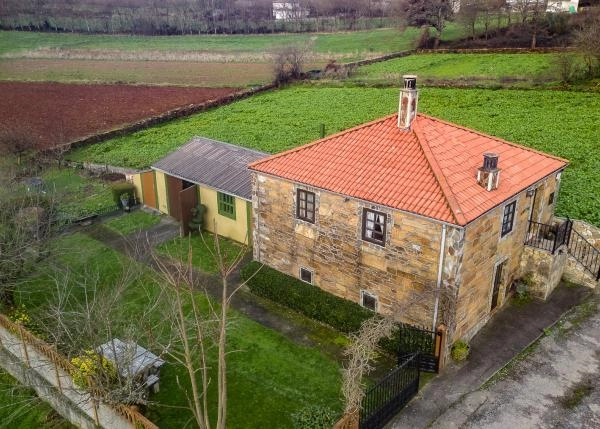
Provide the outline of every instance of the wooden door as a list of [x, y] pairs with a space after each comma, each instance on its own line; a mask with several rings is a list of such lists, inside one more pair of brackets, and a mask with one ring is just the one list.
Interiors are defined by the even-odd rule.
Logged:
[[142, 201], [145, 205], [156, 209], [158, 208], [157, 201], [154, 172], [151, 171], [141, 173], [142, 191], [143, 189]]

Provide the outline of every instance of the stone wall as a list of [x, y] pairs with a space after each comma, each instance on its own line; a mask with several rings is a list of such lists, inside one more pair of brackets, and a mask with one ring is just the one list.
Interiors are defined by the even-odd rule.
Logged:
[[[313, 271], [313, 284], [328, 292], [360, 304], [361, 290], [377, 296], [379, 312], [392, 315], [399, 320], [429, 327], [433, 325], [435, 298], [439, 265], [442, 224], [363, 201], [345, 197], [317, 189], [303, 188], [316, 193], [316, 219], [314, 225], [295, 218], [295, 198], [297, 186], [293, 183], [259, 174], [253, 174], [254, 251], [254, 258], [290, 276], [299, 277], [300, 267]], [[385, 247], [362, 240], [362, 212], [365, 207], [387, 213], [387, 233]], [[462, 236], [449, 231], [453, 227], [448, 227], [444, 254], [453, 254], [444, 263], [445, 278], [451, 280], [457, 277], [459, 249], [454, 249], [454, 239]]]
[[526, 196], [526, 190], [507, 202], [516, 201], [515, 219], [512, 231], [501, 238], [502, 221], [505, 204], [500, 205], [469, 224], [466, 228], [465, 244], [462, 268], [462, 278], [458, 285], [459, 293], [457, 302], [456, 327], [453, 337], [469, 339], [487, 322], [493, 313], [491, 308], [494, 277], [497, 265], [505, 262], [498, 294], [498, 302], [495, 310], [499, 309], [507, 300], [507, 294], [514, 279], [522, 275], [520, 263], [532, 209], [534, 210], [534, 219], [545, 221], [553, 216], [554, 204], [548, 204], [548, 199], [551, 192], [556, 192], [558, 183], [554, 174], [538, 184], [535, 208], [531, 207], [534, 199]]
[[532, 247], [526, 246], [521, 257], [521, 276], [530, 275], [532, 283], [528, 292], [533, 296], [545, 300], [560, 282], [565, 268], [566, 262], [568, 258], [568, 254], [565, 248], [559, 249], [554, 255], [550, 252]]

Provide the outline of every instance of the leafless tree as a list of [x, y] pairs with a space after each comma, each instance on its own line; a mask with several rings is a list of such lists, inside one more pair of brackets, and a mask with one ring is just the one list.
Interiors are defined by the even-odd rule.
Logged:
[[585, 14], [580, 27], [576, 32], [575, 43], [582, 55], [587, 68], [587, 73], [590, 78], [594, 77], [600, 73], [600, 9], [596, 8], [588, 11]]
[[307, 48], [294, 45], [291, 45], [277, 50], [274, 54], [274, 82], [278, 84], [284, 84], [301, 77], [303, 64], [307, 53]]
[[[189, 246], [187, 261], [183, 262], [157, 255], [154, 260], [162, 276], [163, 297], [170, 305], [164, 316], [175, 333], [175, 342], [167, 347], [167, 356], [185, 367], [191, 387], [186, 393], [190, 410], [191, 410], [197, 427], [203, 429], [215, 428], [222, 429], [226, 428], [227, 408], [227, 336], [228, 312], [233, 296], [245, 283], [231, 287], [229, 283], [229, 277], [239, 264], [246, 252], [243, 247], [231, 262], [226, 260], [220, 246], [218, 236], [215, 232], [214, 248], [206, 246], [212, 258], [216, 262], [220, 281], [221, 297], [218, 305], [208, 298], [206, 309], [200, 309], [196, 294], [202, 293], [202, 285], [195, 274], [192, 264], [192, 250]], [[208, 390], [210, 380], [210, 361], [209, 350], [215, 347], [217, 355], [217, 419], [214, 426], [209, 417]]]
[[0, 133], [0, 154], [16, 156], [18, 165], [21, 165], [24, 157], [27, 153], [35, 151], [38, 147], [38, 141], [30, 131], [25, 129], [5, 128]]

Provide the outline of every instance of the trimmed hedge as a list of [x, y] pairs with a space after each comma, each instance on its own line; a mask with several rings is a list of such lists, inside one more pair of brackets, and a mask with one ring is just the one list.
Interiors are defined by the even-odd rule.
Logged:
[[261, 267], [261, 263], [253, 261], [242, 267], [241, 274], [242, 279], [247, 280], [250, 290], [257, 295], [267, 298], [297, 311], [313, 319], [323, 322], [340, 331], [346, 333], [354, 332], [360, 329], [361, 323], [375, 314], [371, 311], [362, 307], [358, 304], [335, 296], [324, 291], [319, 288], [287, 275], [266, 266]]
[[[372, 317], [380, 317], [379, 315], [353, 302], [338, 297], [326, 292], [319, 288], [266, 266], [256, 261], [252, 261], [244, 266], [241, 270], [241, 276], [247, 283], [252, 293], [271, 300], [297, 311], [312, 319], [322, 322], [344, 333], [350, 333], [358, 331], [364, 321]], [[398, 324], [398, 329], [391, 337], [382, 339], [379, 344], [382, 349], [394, 355], [398, 352], [400, 345], [399, 333], [403, 325]]]

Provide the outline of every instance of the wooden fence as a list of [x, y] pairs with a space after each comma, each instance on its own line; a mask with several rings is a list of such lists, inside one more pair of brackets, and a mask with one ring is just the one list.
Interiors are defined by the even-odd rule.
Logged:
[[[31, 354], [36, 353], [52, 364], [54, 377], [44, 377], [44, 379], [57, 389], [60, 394], [66, 396], [65, 390], [69, 389], [70, 392], [76, 391], [80, 396], [83, 391], [72, 388], [73, 384], [71, 374], [76, 368], [62, 355], [49, 344], [33, 335], [21, 325], [13, 322], [4, 315], [0, 313], [0, 327], [4, 328], [5, 332], [4, 338], [0, 334], [0, 347], [10, 352], [3, 341], [7, 341], [7, 336], [13, 336], [13, 345], [18, 344], [21, 349], [21, 361], [24, 366], [33, 370]], [[131, 428], [140, 429], [159, 429], [157, 426], [137, 411], [128, 406], [121, 404], [112, 404], [102, 401], [106, 396], [106, 392], [95, 384], [88, 378], [90, 399], [86, 401], [74, 401], [81, 411], [86, 412], [83, 406], [84, 402], [91, 402], [92, 416], [95, 424], [99, 427], [103, 427], [99, 407], [106, 408], [117, 416], [125, 419]], [[73, 402], [71, 397], [66, 398]], [[69, 383], [64, 383], [67, 378]]]

